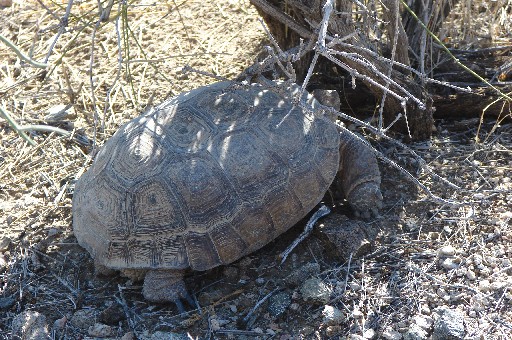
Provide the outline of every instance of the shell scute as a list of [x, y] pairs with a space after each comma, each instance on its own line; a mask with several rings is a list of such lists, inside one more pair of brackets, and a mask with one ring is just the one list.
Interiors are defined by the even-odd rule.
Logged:
[[117, 269], [181, 269], [189, 267], [196, 270], [205, 270], [221, 264], [226, 264], [264, 246], [305, 216], [321, 199], [335, 175], [339, 164], [339, 136], [336, 128], [309, 112], [293, 105], [292, 96], [300, 91], [297, 86], [291, 87], [289, 94], [283, 97], [258, 85], [238, 86], [225, 82], [196, 89], [171, 99], [122, 126], [104, 146], [92, 166], [78, 181], [73, 201], [73, 225], [78, 242], [105, 266]]

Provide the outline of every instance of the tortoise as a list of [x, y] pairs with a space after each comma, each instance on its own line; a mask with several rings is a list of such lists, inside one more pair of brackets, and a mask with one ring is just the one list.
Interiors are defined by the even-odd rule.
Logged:
[[189, 269], [201, 271], [232, 262], [266, 245], [299, 221], [319, 203], [338, 173], [339, 185], [351, 207], [357, 212], [366, 215], [381, 205], [380, 174], [376, 158], [366, 145], [338, 127], [319, 113], [319, 102], [308, 93], [304, 93], [304, 106], [295, 105], [300, 87], [293, 83], [280, 93], [258, 84], [236, 86], [229, 82], [219, 82], [178, 95], [123, 125], [100, 149], [91, 167], [76, 182], [72, 208], [74, 233], [78, 241], [94, 258], [96, 267], [123, 270], [131, 276], [145, 275], [142, 292], [145, 298], [152, 302], [172, 301], [183, 311], [182, 299], [190, 299], [183, 281], [184, 271]]

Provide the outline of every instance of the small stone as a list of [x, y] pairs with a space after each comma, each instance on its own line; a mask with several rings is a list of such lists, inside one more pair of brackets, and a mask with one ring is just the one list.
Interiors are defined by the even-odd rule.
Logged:
[[315, 302], [325, 304], [329, 301], [330, 294], [330, 290], [320, 279], [316, 278], [311, 278], [306, 280], [300, 289], [302, 296], [304, 301], [309, 302]]
[[428, 333], [422, 328], [418, 325], [413, 323], [409, 327], [407, 331], [403, 336], [404, 340], [423, 340], [427, 339]]
[[11, 296], [7, 296], [9, 297], [0, 297], [0, 310], [4, 309], [8, 309], [15, 305], [16, 300]]
[[187, 340], [191, 339], [185, 334], [182, 334], [178, 333], [161, 331], [157, 331], [151, 334], [146, 331], [139, 338], [139, 340]]
[[119, 322], [125, 320], [126, 318], [125, 312], [120, 304], [116, 302], [115, 301], [112, 305], [100, 312], [98, 316], [99, 321], [105, 324], [109, 325], [114, 326], [118, 325]]
[[269, 328], [267, 329], [266, 330], [266, 334], [273, 336], [277, 335], [275, 334], [277, 333], [273, 330]]
[[495, 291], [499, 290], [503, 288], [507, 285], [507, 283], [502, 281], [494, 281], [496, 282], [492, 282], [490, 286], [491, 290], [491, 291]]
[[338, 335], [342, 332], [343, 328], [340, 326], [327, 326], [325, 330], [326, 334], [326, 336], [330, 338], [334, 337]]
[[88, 334], [93, 337], [98, 337], [102, 338], [111, 336], [113, 333], [112, 327], [109, 326], [104, 324], [99, 323], [95, 323], [94, 325], [89, 327], [88, 330]]
[[6, 236], [2, 236], [4, 237], [0, 237], [0, 252], [6, 252], [4, 251], [8, 250], [9, 246], [11, 243], [12, 242], [10, 238]]
[[438, 253], [439, 257], [445, 257], [454, 256], [456, 252], [455, 248], [453, 246], [449, 245], [445, 246], [444, 246], [438, 250]]
[[226, 278], [232, 281], [238, 281], [239, 279], [239, 269], [233, 266], [229, 266], [224, 268], [224, 272], [223, 273]]
[[402, 334], [399, 332], [395, 330], [391, 329], [387, 329], [382, 333], [382, 337], [387, 340], [401, 340], [402, 338]]
[[133, 332], [128, 332], [126, 333], [122, 336], [120, 340], [135, 340], [135, 338]]
[[299, 334], [306, 337], [312, 335], [315, 331], [315, 329], [313, 327], [309, 326], [304, 326], [301, 330], [300, 328]]
[[448, 270], [452, 270], [458, 268], [459, 266], [459, 264], [455, 262], [452, 258], [446, 258], [441, 262], [441, 266], [445, 269]]
[[347, 340], [365, 340], [363, 336], [356, 334], [350, 334], [347, 338]]
[[304, 265], [293, 271], [290, 275], [285, 278], [286, 283], [291, 286], [298, 286], [305, 282], [309, 278], [316, 275], [320, 272], [320, 265], [315, 262], [311, 262], [313, 263], [308, 263]]
[[53, 328], [54, 329], [61, 330], [59, 329], [64, 329], [65, 326], [68, 320], [66, 316], [63, 317], [54, 321]]
[[431, 313], [431, 311], [428, 305], [429, 304], [423, 304], [420, 306], [420, 310], [421, 314], [429, 316]]
[[365, 330], [363, 334], [363, 338], [366, 339], [371, 339], [369, 340], [376, 338], [377, 334], [376, 334], [375, 330], [370, 328], [370, 329]]
[[439, 297], [443, 299], [449, 298], [449, 296], [445, 289], [441, 288], [439, 288], [436, 292]]
[[447, 233], [447, 234], [451, 234], [453, 230], [450, 226], [447, 225], [443, 227], [443, 231]]
[[464, 322], [464, 317], [460, 312], [456, 310], [452, 310], [446, 307], [441, 307], [436, 310], [436, 312], [438, 315], [434, 323], [434, 328], [432, 336], [432, 340], [461, 340], [465, 337]]
[[473, 254], [472, 260], [473, 264], [477, 266], [482, 264], [483, 259], [481, 258], [483, 257], [477, 254], [475, 254], [474, 256]]
[[341, 311], [333, 306], [325, 305], [323, 310], [322, 312], [323, 318], [323, 322], [324, 324], [329, 326], [338, 325], [342, 323], [345, 319], [345, 317]]
[[486, 293], [484, 292], [489, 292], [491, 289], [491, 285], [489, 281], [490, 280], [481, 280], [479, 283], [479, 289], [480, 291]]
[[12, 0], [0, 0], [0, 7], [10, 7], [12, 4]]
[[261, 285], [260, 286], [264, 284], [265, 283], [265, 279], [261, 277], [259, 278], [258, 278], [255, 280], [257, 285]]
[[94, 325], [95, 324], [96, 316], [95, 318], [96, 311], [92, 309], [83, 309], [75, 312], [71, 318], [70, 323], [74, 326], [80, 329], [85, 330]]
[[362, 312], [356, 307], [356, 309], [355, 307], [352, 313], [352, 316], [356, 319], [360, 319], [364, 316]]
[[26, 311], [15, 316], [12, 322], [12, 329], [14, 334], [18, 335], [20, 339], [41, 340], [51, 340], [46, 321], [46, 317], [42, 314], [38, 312], [34, 311]]
[[48, 111], [44, 118], [45, 122], [59, 122], [76, 116], [76, 114], [73, 106], [69, 105], [59, 104], [48, 109]]
[[218, 320], [214, 318], [213, 318], [211, 319], [210, 320], [210, 326], [213, 331], [219, 331], [221, 329], [220, 324]]
[[198, 297], [199, 304], [203, 306], [208, 305], [210, 305], [223, 298], [223, 294], [222, 291], [218, 290], [213, 290], [209, 291], [204, 291], [199, 294]]
[[362, 221], [350, 219], [346, 216], [339, 214], [330, 214], [322, 219], [322, 222], [315, 231], [319, 236], [327, 244], [326, 251], [332, 251], [332, 255], [343, 259], [354, 258], [359, 258], [371, 252], [372, 248], [372, 243], [377, 234], [377, 229]]
[[291, 303], [291, 295], [287, 292], [280, 292], [271, 296], [269, 299], [269, 303], [267, 309], [272, 316], [274, 317], [278, 317], [285, 313], [285, 312], [290, 305]]
[[417, 315], [413, 317], [413, 322], [420, 327], [425, 330], [428, 331], [430, 330], [433, 324], [433, 319], [429, 316]]
[[474, 271], [470, 270], [469, 270], [466, 272], [466, 276], [468, 280], [476, 280], [476, 275]]
[[352, 281], [349, 285], [351, 289], [351, 290], [356, 291], [358, 291], [362, 289], [361, 285], [359, 283]]
[[296, 311], [300, 310], [300, 304], [296, 303], [292, 303], [290, 306], [290, 309], [294, 311]]

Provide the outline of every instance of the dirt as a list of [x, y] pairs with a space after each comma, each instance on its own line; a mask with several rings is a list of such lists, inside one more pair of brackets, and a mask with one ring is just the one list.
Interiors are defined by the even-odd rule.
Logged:
[[[11, 50], [0, 44], [0, 104], [21, 125], [51, 125], [73, 133], [73, 137], [32, 129], [29, 135], [38, 145], [32, 148], [2, 118], [0, 127], [0, 339], [14, 339], [19, 336], [18, 325], [36, 318], [40, 338], [185, 339], [426, 339], [458, 334], [461, 326], [464, 339], [507, 339], [512, 337], [512, 156], [512, 125], [506, 120], [498, 124], [485, 120], [480, 131], [480, 145], [474, 142], [479, 122], [474, 120], [436, 121], [436, 132], [431, 141], [408, 145], [424, 160], [434, 175], [421, 168], [421, 159], [391, 141], [371, 140], [377, 149], [412, 173], [432, 194], [420, 189], [401, 171], [382, 162], [384, 206], [378, 219], [360, 221], [339, 201], [334, 210], [368, 229], [371, 243], [356, 255], [333, 244], [322, 230], [329, 227], [322, 219], [313, 234], [301, 243], [281, 266], [279, 256], [302, 231], [307, 218], [266, 247], [230, 265], [203, 272], [189, 272], [185, 282], [200, 308], [180, 315], [173, 304], [149, 304], [141, 295], [141, 284], [119, 275], [96, 275], [90, 255], [78, 245], [72, 231], [71, 200], [75, 181], [88, 167], [98, 148], [121, 124], [170, 96], [216, 80], [195, 72], [183, 73], [184, 66], [232, 79], [252, 63], [267, 40], [255, 11], [245, 0], [219, 2], [143, 2], [128, 7], [129, 30], [122, 25], [123, 7], [115, 3], [108, 19], [93, 29], [98, 19], [97, 1], [75, 3], [65, 31], [60, 35], [49, 58], [50, 67], [44, 72], [22, 63]], [[49, 12], [37, 2], [16, 2], [0, 10], [0, 33], [38, 61], [43, 61], [51, 42], [57, 35], [59, 18], [64, 15], [66, 4], [43, 1]], [[44, 120], [50, 109], [71, 103], [74, 109], [54, 122]], [[121, 43], [128, 34], [129, 48], [122, 49], [124, 63], [118, 64], [116, 21], [118, 17]]]

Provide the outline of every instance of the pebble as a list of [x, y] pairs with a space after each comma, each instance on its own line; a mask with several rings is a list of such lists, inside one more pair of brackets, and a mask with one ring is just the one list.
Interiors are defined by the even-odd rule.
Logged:
[[4, 237], [0, 237], [0, 252], [6, 252], [4, 251], [8, 250], [9, 246], [11, 243], [12, 242], [10, 238], [6, 236], [2, 236]]
[[341, 311], [333, 306], [325, 305], [323, 311], [322, 310], [323, 319], [323, 323], [328, 326], [331, 326], [338, 325], [345, 321], [345, 317]]
[[9, 297], [0, 297], [0, 310], [4, 309], [8, 309], [15, 305], [16, 300], [11, 296], [7, 296]]
[[403, 336], [403, 340], [423, 340], [427, 339], [428, 334], [427, 331], [418, 325], [413, 323], [409, 327], [407, 331]]
[[305, 282], [309, 278], [316, 275], [320, 272], [320, 265], [315, 262], [311, 262], [313, 263], [308, 263], [304, 265], [293, 271], [290, 275], [285, 278], [285, 282], [289, 285], [294, 286], [298, 286]]
[[449, 245], [446, 245], [439, 249], [438, 252], [439, 257], [447, 257], [454, 256], [456, 252], [456, 250], [453, 246]]
[[257, 285], [261, 286], [265, 283], [265, 279], [261, 277], [259, 279], [258, 277], [255, 281]]
[[351, 282], [349, 285], [351, 289], [351, 290], [356, 291], [358, 291], [362, 289], [361, 285], [359, 283], [355, 282]]
[[355, 307], [352, 313], [352, 316], [356, 319], [360, 319], [364, 316], [362, 312], [356, 307], [356, 309]]
[[484, 292], [489, 292], [492, 288], [491, 284], [488, 279], [487, 281], [486, 279], [480, 281], [478, 287], [480, 291], [486, 293]]
[[59, 122], [70, 118], [76, 116], [75, 112], [74, 107], [70, 105], [60, 104], [52, 107], [48, 109], [47, 113], [43, 119], [47, 122]]
[[88, 334], [93, 337], [96, 337], [103, 338], [111, 336], [113, 333], [112, 327], [109, 326], [104, 324], [99, 323], [95, 323], [95, 324], [89, 327], [88, 330]]
[[83, 330], [87, 329], [95, 324], [95, 317], [96, 311], [93, 309], [83, 309], [75, 312], [72, 317], [70, 321], [70, 323], [74, 326]]
[[430, 316], [429, 315], [431, 314], [431, 311], [428, 305], [429, 304], [422, 304], [420, 307], [420, 311], [422, 315]]
[[428, 316], [420, 315], [415, 315], [413, 319], [414, 324], [418, 325], [418, 326], [427, 331], [429, 331], [433, 325], [433, 321], [432, 317]]
[[278, 317], [284, 314], [288, 307], [290, 306], [291, 302], [291, 297], [290, 293], [286, 292], [280, 292], [271, 296], [269, 299], [269, 301], [267, 309], [272, 316], [274, 317]]
[[0, 270], [7, 265], [7, 261], [4, 255], [5, 254], [0, 253]]
[[189, 340], [190, 338], [185, 334], [176, 333], [172, 332], [157, 331], [151, 334], [146, 331], [139, 337], [139, 340]]
[[121, 338], [121, 340], [135, 340], [135, 338], [134, 333], [130, 331], [130, 332], [125, 333]]
[[482, 264], [482, 256], [481, 256], [477, 254], [475, 254], [474, 256], [473, 254], [472, 260], [473, 264], [477, 266]]
[[363, 338], [366, 339], [371, 339], [369, 340], [376, 338], [377, 334], [376, 334], [375, 330], [370, 328], [370, 329], [365, 330], [363, 334]]
[[470, 270], [469, 269], [466, 273], [466, 275], [467, 279], [472, 280], [476, 280], [476, 275], [474, 271]]
[[326, 336], [330, 338], [334, 337], [340, 334], [343, 330], [344, 329], [340, 326], [327, 326], [325, 330]]
[[382, 337], [387, 340], [400, 340], [403, 338], [401, 333], [395, 330], [391, 329], [387, 329], [382, 333]]
[[34, 311], [25, 311], [15, 316], [12, 322], [12, 329], [14, 334], [18, 335], [20, 339], [41, 340], [51, 340], [46, 321], [46, 317], [42, 314], [38, 312]]
[[445, 258], [441, 263], [441, 265], [444, 269], [449, 270], [457, 269], [459, 267], [459, 263], [458, 263], [452, 258]]
[[310, 278], [304, 282], [300, 289], [301, 294], [304, 301], [309, 302], [315, 302], [325, 304], [329, 301], [330, 293], [330, 289], [323, 283], [321, 279], [315, 278]]
[[452, 310], [446, 307], [441, 307], [436, 310], [436, 313], [438, 316], [434, 322], [434, 328], [432, 336], [432, 340], [461, 340], [465, 337], [464, 322], [464, 317], [460, 312], [456, 310]]
[[63, 317], [54, 321], [53, 328], [54, 329], [59, 330], [64, 328], [68, 320], [66, 316]]
[[315, 329], [313, 327], [309, 326], [304, 326], [301, 330], [300, 328], [299, 334], [302, 336], [307, 336], [305, 337], [312, 335], [315, 331]]
[[220, 324], [218, 320], [214, 318], [211, 318], [209, 324], [210, 322], [210, 326], [212, 330], [213, 331], [219, 331], [221, 328]]
[[0, 0], [0, 7], [10, 7], [12, 4], [12, 0]]
[[114, 326], [118, 325], [119, 322], [124, 320], [126, 319], [126, 315], [122, 307], [119, 303], [115, 302], [107, 308], [101, 311], [98, 316], [98, 320], [103, 323], [109, 325]]

